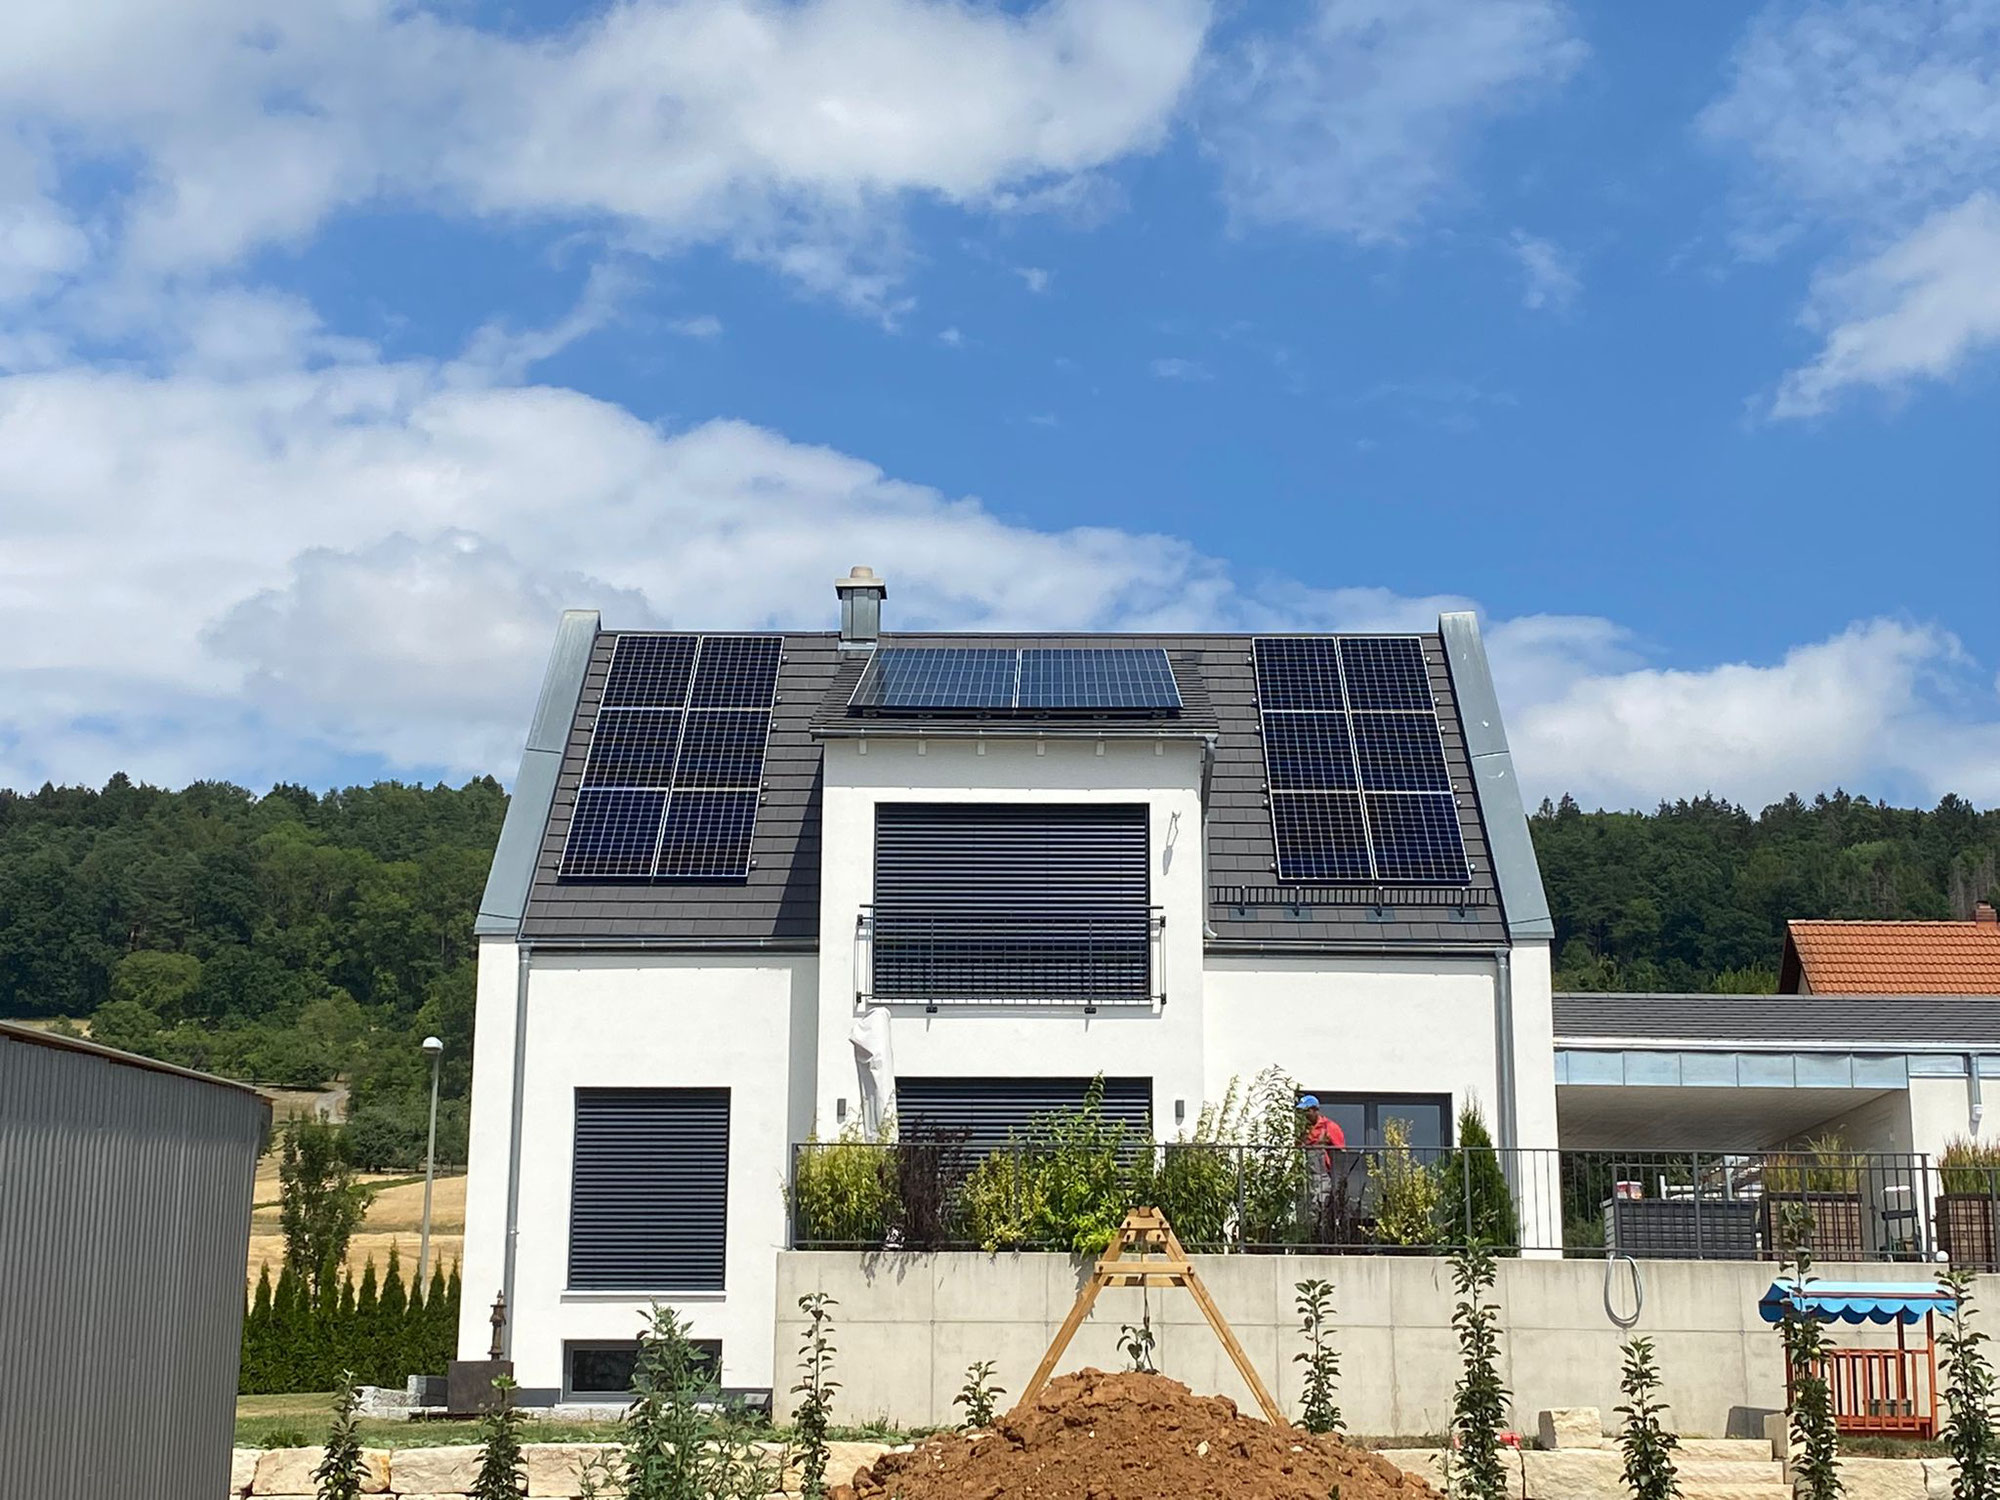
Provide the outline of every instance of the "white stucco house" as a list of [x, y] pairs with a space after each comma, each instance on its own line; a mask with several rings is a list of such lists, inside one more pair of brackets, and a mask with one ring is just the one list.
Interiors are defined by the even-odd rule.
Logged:
[[725, 1386], [771, 1386], [776, 1260], [788, 1235], [784, 1189], [792, 1145], [876, 1111], [932, 1112], [995, 1131], [1105, 1078], [1108, 1104], [1170, 1139], [1235, 1080], [1280, 1063], [1363, 1140], [1400, 1116], [1420, 1143], [1448, 1143], [1456, 1107], [1477, 1098], [1503, 1147], [1557, 1145], [1549, 915], [1475, 618], [1449, 613], [1428, 634], [1336, 637], [884, 634], [884, 582], [860, 568], [837, 584], [840, 628], [820, 633], [612, 633], [583, 611], [563, 617], [482, 907], [461, 1353], [485, 1351], [491, 1296], [506, 1292], [508, 1351], [529, 1401], [588, 1395], [610, 1382], [650, 1303], [674, 1304], [717, 1349]]

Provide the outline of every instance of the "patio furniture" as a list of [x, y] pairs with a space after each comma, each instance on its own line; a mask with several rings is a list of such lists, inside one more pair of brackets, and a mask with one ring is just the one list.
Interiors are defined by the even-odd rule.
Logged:
[[[1763, 1320], [1775, 1324], [1792, 1312], [1802, 1312], [1824, 1323], [1895, 1325], [1897, 1340], [1895, 1349], [1834, 1348], [1828, 1351], [1827, 1370], [1837, 1430], [1847, 1434], [1933, 1438], [1938, 1428], [1935, 1315], [1956, 1313], [1956, 1299], [1925, 1282], [1840, 1282], [1807, 1280], [1802, 1290], [1789, 1278], [1778, 1278], [1758, 1302]], [[1906, 1331], [1920, 1320], [1925, 1324], [1922, 1346], [1910, 1347]], [[1790, 1405], [1792, 1371], [1787, 1370], [1787, 1398]]]

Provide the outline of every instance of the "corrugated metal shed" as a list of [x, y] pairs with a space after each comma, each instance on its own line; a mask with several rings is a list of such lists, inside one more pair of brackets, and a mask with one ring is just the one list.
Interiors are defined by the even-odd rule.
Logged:
[[270, 1130], [269, 1102], [251, 1088], [0, 1022], [0, 1474], [6, 1495], [211, 1500], [226, 1490], [232, 1440], [255, 1163]]

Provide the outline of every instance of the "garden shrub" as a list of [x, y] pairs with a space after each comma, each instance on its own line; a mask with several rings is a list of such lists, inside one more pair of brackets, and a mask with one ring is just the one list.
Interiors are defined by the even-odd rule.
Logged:
[[960, 1204], [968, 1236], [989, 1253], [1031, 1245], [1042, 1218], [1039, 1173], [1022, 1151], [1011, 1150], [987, 1155], [971, 1173], [960, 1190]]
[[1444, 1231], [1448, 1243], [1457, 1246], [1480, 1243], [1503, 1253], [1519, 1245], [1519, 1225], [1509, 1184], [1478, 1104], [1468, 1102], [1458, 1117], [1458, 1147], [1443, 1158], [1440, 1169]]
[[1412, 1247], [1437, 1244], [1443, 1193], [1437, 1170], [1420, 1160], [1409, 1142], [1407, 1124], [1392, 1118], [1383, 1124], [1383, 1145], [1375, 1161], [1376, 1203], [1376, 1237], [1384, 1244]]
[[798, 1154], [790, 1199], [798, 1236], [803, 1244], [881, 1247], [896, 1211], [891, 1176], [893, 1161], [891, 1152], [866, 1139], [858, 1123], [849, 1123], [834, 1142], [821, 1143], [815, 1134]]
[[1307, 1192], [1306, 1154], [1300, 1148], [1302, 1127], [1297, 1105], [1299, 1091], [1296, 1082], [1280, 1068], [1272, 1067], [1259, 1074], [1251, 1085], [1240, 1126], [1242, 1191], [1241, 1241], [1248, 1245], [1298, 1243], [1307, 1237], [1298, 1212]]

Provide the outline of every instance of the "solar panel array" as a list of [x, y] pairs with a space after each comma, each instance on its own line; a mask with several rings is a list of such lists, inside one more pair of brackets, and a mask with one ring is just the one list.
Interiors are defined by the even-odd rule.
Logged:
[[1086, 713], [1178, 713], [1182, 702], [1166, 652], [1160, 648], [958, 648], [886, 647], [876, 650], [848, 705], [855, 711]]
[[743, 879], [748, 870], [782, 645], [780, 636], [624, 635], [616, 641], [559, 867], [562, 878], [606, 880]]
[[1253, 644], [1279, 879], [1304, 881], [1467, 884], [1470, 877], [1421, 641], [1410, 637], [1259, 637]]

